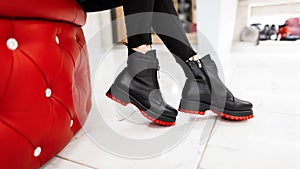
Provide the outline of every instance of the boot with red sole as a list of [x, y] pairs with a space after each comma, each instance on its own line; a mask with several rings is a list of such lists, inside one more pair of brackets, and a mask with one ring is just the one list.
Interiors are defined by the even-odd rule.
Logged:
[[209, 55], [208, 55], [197, 61], [188, 61], [187, 64], [192, 73], [187, 73], [187, 79], [184, 88], [182, 92], [182, 98], [180, 104], [179, 111], [187, 113], [197, 114], [204, 115], [206, 110], [210, 110], [217, 114], [226, 119], [233, 120], [245, 120], [253, 118], [252, 104], [248, 101], [244, 101], [234, 97], [232, 93], [228, 89], [219, 78], [218, 73], [217, 67], [215, 63]]
[[127, 66], [117, 77], [111, 87], [105, 95], [113, 100], [118, 102], [123, 105], [131, 104], [135, 105], [146, 118], [155, 123], [159, 125], [166, 126], [171, 126], [175, 124], [177, 114], [178, 114], [177, 110], [172, 107], [165, 102], [163, 98], [161, 93], [160, 88], [157, 77], [157, 73], [159, 69], [159, 65], [158, 60], [156, 57], [156, 51], [154, 50], [149, 51], [145, 54], [137, 52], [131, 50], [130, 53], [131, 53], [128, 57]]

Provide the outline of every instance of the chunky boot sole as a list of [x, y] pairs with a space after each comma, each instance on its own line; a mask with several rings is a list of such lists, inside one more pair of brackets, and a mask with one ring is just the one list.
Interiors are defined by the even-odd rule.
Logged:
[[180, 112], [194, 114], [204, 115], [205, 113], [205, 111], [209, 110], [217, 114], [223, 118], [230, 120], [241, 121], [250, 119], [254, 117], [253, 112], [252, 110], [245, 110], [239, 111], [231, 110], [223, 109], [225, 110], [215, 107], [214, 107], [206, 103], [201, 102], [197, 102], [185, 99], [182, 98], [180, 104], [179, 109], [178, 109]]
[[[119, 103], [124, 106], [126, 106], [129, 104], [131, 104], [138, 108], [142, 115], [154, 123], [164, 126], [170, 126], [175, 125], [175, 121], [174, 120], [167, 117], [161, 116], [159, 117], [165, 119], [163, 120], [159, 120], [154, 117], [157, 117], [158, 115], [152, 112], [147, 111], [147, 113], [143, 110], [146, 110], [146, 108], [136, 99], [132, 96], [131, 96], [121, 89], [120, 89], [117, 87], [112, 86], [106, 94], [107, 97]], [[113, 93], [111, 92], [113, 89]]]

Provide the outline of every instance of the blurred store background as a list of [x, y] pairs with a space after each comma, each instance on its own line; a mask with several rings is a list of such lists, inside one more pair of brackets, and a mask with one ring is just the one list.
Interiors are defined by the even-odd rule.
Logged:
[[[212, 43], [217, 49], [226, 44], [227, 48], [233, 43], [223, 43], [229, 41], [233, 42], [240, 41], [249, 41], [255, 39], [256, 31], [250, 28], [255, 28], [259, 31], [259, 35], [257, 38], [261, 40], [295, 40], [299, 39], [300, 33], [299, 23], [300, 13], [300, 0], [230, 0], [226, 1], [216, 0], [211, 1], [197, 0], [174, 0], [174, 5], [178, 12], [183, 25], [192, 44], [197, 44], [197, 29], [201, 31]], [[107, 25], [113, 20], [123, 17], [123, 11], [122, 7], [97, 13], [90, 13], [88, 16], [88, 23], [85, 27], [87, 38], [88, 39], [98, 30], [102, 27]], [[105, 35], [101, 35], [102, 39], [105, 39], [105, 44], [110, 44], [114, 42], [124, 41], [121, 36], [125, 31], [124, 24], [119, 22], [111, 27], [111, 33], [105, 32]], [[154, 35], [154, 43], [161, 43], [159, 39]]]
[[[300, 38], [300, 0], [228, 0], [224, 1], [220, 0], [214, 0], [210, 1], [202, 0], [174, 0], [174, 5], [178, 12], [184, 28], [191, 43], [197, 46], [200, 52], [202, 49], [206, 52], [204, 48], [206, 42], [200, 39], [199, 32], [197, 35], [197, 30], [207, 38], [217, 52], [224, 69], [231, 66], [227, 56], [234, 45], [250, 45], [248, 44], [259, 45], [263, 40], [263, 44], [267, 43], [280, 45], [280, 41], [298, 41]], [[109, 48], [112, 44], [126, 42], [126, 32], [123, 20], [123, 9], [120, 7], [115, 9], [88, 14], [88, 23], [84, 28], [87, 40], [93, 38], [93, 46], [97, 46], [103, 49]], [[160, 39], [153, 33], [154, 44], [161, 44]], [[118, 20], [112, 24], [112, 20]], [[106, 31], [99, 31], [104, 28]], [[94, 43], [96, 40], [97, 44]]]

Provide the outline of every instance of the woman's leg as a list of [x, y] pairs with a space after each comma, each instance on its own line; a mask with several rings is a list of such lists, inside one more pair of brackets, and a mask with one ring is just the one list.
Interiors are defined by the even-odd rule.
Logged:
[[172, 53], [177, 57], [182, 60], [185, 61], [196, 54], [196, 52], [192, 49], [191, 45], [188, 40], [185, 32], [182, 26], [182, 24], [174, 7], [173, 0], [155, 0], [153, 12], [152, 26], [154, 30], [170, 51]]
[[[145, 116], [154, 122], [163, 125], [173, 125], [176, 119], [177, 111], [173, 108], [165, 103], [159, 90], [159, 86], [156, 72], [159, 68], [156, 56], [155, 51], [151, 51], [143, 53], [133, 51], [132, 49], [151, 44], [151, 27], [156, 31], [167, 47], [175, 56], [176, 60], [181, 60], [178, 62], [183, 68], [183, 70], [187, 70], [193, 74], [186, 73], [188, 79], [183, 90], [180, 106], [180, 110], [184, 112], [201, 114], [212, 107], [217, 107], [213, 111], [220, 112], [224, 109], [220, 116], [234, 120], [246, 120], [253, 117], [252, 104], [235, 98], [231, 93], [219, 79], [216, 66], [209, 56], [203, 58], [199, 61], [190, 61], [184, 62], [196, 54], [193, 50], [187, 38], [173, 5], [172, 0], [146, 0], [142, 1], [136, 0], [124, 0], [124, 9], [128, 40], [129, 55], [128, 60], [128, 66], [121, 72], [106, 95], [117, 101], [121, 101], [124, 104], [131, 103], [137, 106]], [[200, 61], [203, 67], [198, 66]]]
[[[182, 92], [182, 97], [179, 110], [183, 112], [197, 114], [203, 114], [207, 110], [211, 110], [218, 113], [223, 117], [232, 120], [246, 120], [253, 117], [252, 104], [249, 102], [235, 98], [219, 78], [216, 65], [212, 59], [208, 56], [206, 56], [199, 60], [195, 61], [187, 61], [192, 56], [196, 54], [193, 50], [187, 38], [177, 14], [174, 8], [172, 0], [155, 0], [152, 26], [164, 43], [173, 54], [182, 60], [188, 62], [183, 66], [181, 61], [179, 63], [183, 68], [183, 70], [189, 70], [190, 73], [186, 73], [188, 79]], [[156, 13], [160, 12], [164, 14]]]
[[196, 52], [192, 48], [186, 36], [186, 34], [179, 19], [172, 0], [148, 0], [144, 1], [134, 0], [125, 0], [123, 5], [126, 25], [128, 43], [128, 47], [140, 52], [144, 53], [150, 49], [149, 45], [153, 44], [152, 43], [151, 36], [151, 27], [153, 28], [169, 50], [176, 56], [176, 59], [180, 59], [184, 61], [188, 60], [191, 57], [196, 55]]
[[151, 45], [152, 43], [151, 37], [152, 15], [153, 10], [154, 6], [154, 0], [124, 0], [124, 4], [123, 4], [125, 19], [127, 34], [128, 44], [128, 48], [132, 49], [133, 48], [137, 48], [143, 45]]
[[159, 70], [159, 65], [155, 50], [151, 50], [147, 49], [147, 45], [151, 45], [151, 35], [152, 15], [154, 0], [124, 0], [124, 10], [128, 41], [128, 55], [127, 66], [117, 77], [106, 95], [112, 99], [124, 105], [130, 103], [136, 106], [144, 116], [156, 124], [168, 126], [175, 124], [177, 114], [178, 114], [177, 110], [172, 107], [165, 102], [161, 94], [156, 72]]

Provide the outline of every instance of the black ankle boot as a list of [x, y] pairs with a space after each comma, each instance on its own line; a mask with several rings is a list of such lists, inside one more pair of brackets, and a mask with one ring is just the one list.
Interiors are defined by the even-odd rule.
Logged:
[[[182, 92], [182, 97], [180, 105], [179, 111], [187, 113], [199, 114], [204, 115], [206, 110], [210, 110], [220, 115], [221, 117], [232, 120], [245, 120], [249, 119], [253, 117], [252, 104], [249, 102], [245, 101], [235, 98], [232, 94], [222, 82], [219, 77], [217, 67], [213, 60], [208, 55], [197, 61], [190, 61], [186, 63], [192, 72], [193, 73], [187, 74], [187, 79], [184, 88]], [[202, 67], [199, 66], [200, 63]]]
[[156, 55], [156, 50], [151, 50], [153, 51], [149, 51], [145, 54], [138, 52], [129, 51], [130, 55], [128, 57], [127, 66], [118, 76], [107, 93], [106, 92], [106, 96], [122, 104], [122, 105], [126, 105], [130, 103], [136, 106], [144, 116], [153, 122], [157, 124], [166, 126], [170, 126], [175, 124], [177, 114], [178, 114], [177, 110], [172, 107], [165, 102], [162, 97], [159, 86], [157, 76], [157, 72], [159, 68], [159, 64]]

